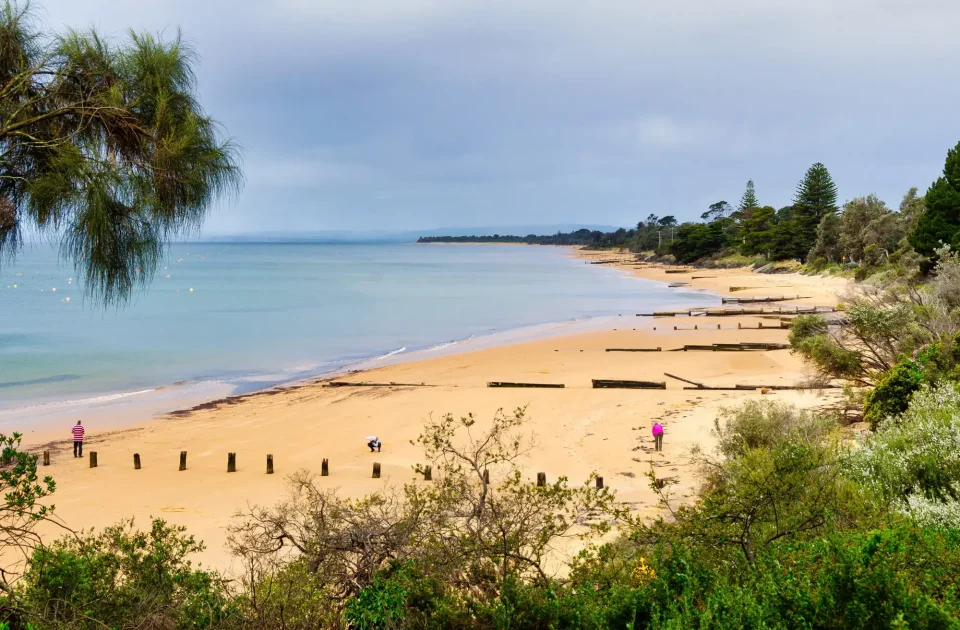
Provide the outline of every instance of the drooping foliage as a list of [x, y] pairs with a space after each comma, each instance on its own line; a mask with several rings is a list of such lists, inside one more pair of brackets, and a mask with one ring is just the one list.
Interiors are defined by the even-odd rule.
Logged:
[[215, 201], [238, 191], [241, 181], [237, 146], [223, 135], [197, 102], [196, 55], [180, 35], [168, 41], [136, 32], [118, 44], [91, 32], [70, 31], [59, 36], [41, 31], [28, 5], [7, 2], [0, 12], [0, 256], [15, 257], [25, 235], [45, 232], [60, 243], [63, 256], [77, 267], [87, 295], [103, 303], [122, 302], [151, 279], [167, 242], [196, 228]]

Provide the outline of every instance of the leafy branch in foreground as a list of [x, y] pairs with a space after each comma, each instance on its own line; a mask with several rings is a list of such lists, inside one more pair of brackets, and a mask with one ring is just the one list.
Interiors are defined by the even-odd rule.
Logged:
[[60, 242], [62, 254], [78, 268], [86, 294], [103, 303], [123, 301], [152, 278], [167, 241], [198, 227], [210, 206], [221, 197], [239, 192], [242, 179], [237, 145], [221, 137], [216, 122], [205, 114], [196, 99], [195, 53], [180, 36], [165, 42], [149, 34], [131, 33], [129, 40], [118, 45], [91, 31], [50, 35], [39, 31], [29, 6], [7, 1], [0, 9], [0, 256], [15, 257], [25, 232], [48, 233]]
[[38, 456], [20, 449], [22, 436], [17, 432], [9, 436], [0, 434], [0, 494], [4, 498], [0, 505], [0, 550], [4, 554], [6, 569], [0, 567], [0, 589], [9, 593], [14, 573], [7, 572], [18, 564], [10, 554], [22, 556], [21, 562], [32, 554], [41, 544], [41, 538], [33, 529], [38, 522], [51, 519], [54, 506], [45, 505], [42, 501], [57, 489], [51, 476], [40, 477], [37, 471]]
[[[273, 507], [253, 507], [237, 515], [230, 527], [230, 547], [248, 566], [246, 604], [256, 618], [270, 628], [283, 615], [286, 628], [333, 626], [351, 599], [373, 584], [377, 573], [392, 567], [415, 566], [440, 580], [446, 589], [461, 589], [485, 600], [495, 599], [507, 585], [515, 582], [549, 584], [560, 568], [555, 552], [570, 551], [564, 541], [594, 536], [609, 531], [611, 521], [623, 513], [611, 491], [589, 484], [572, 487], [564, 477], [542, 487], [523, 477], [517, 461], [532, 448], [532, 440], [521, 432], [526, 413], [520, 408], [512, 414], [498, 413], [481, 433], [473, 416], [430, 418], [416, 441], [433, 467], [433, 482], [409, 482], [401, 490], [387, 489], [358, 500], [340, 498], [335, 491], [318, 488], [313, 477], [304, 471], [292, 477], [290, 496]], [[303, 583], [310, 584], [314, 597], [303, 598]]]

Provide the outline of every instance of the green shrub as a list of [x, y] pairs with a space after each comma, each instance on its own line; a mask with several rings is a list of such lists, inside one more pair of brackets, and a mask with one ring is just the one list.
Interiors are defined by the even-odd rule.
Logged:
[[787, 403], [761, 400], [749, 400], [738, 408], [722, 410], [721, 417], [727, 421], [722, 425], [719, 419], [715, 420], [715, 432], [719, 440], [718, 447], [721, 454], [728, 458], [741, 457], [752, 449], [773, 447], [786, 442], [795, 442], [807, 444], [817, 444], [836, 426], [832, 421], [813, 416]]
[[846, 464], [847, 475], [885, 499], [894, 509], [917, 518], [921, 522], [960, 527], [960, 392], [960, 387], [948, 382], [935, 387], [925, 387], [913, 395], [909, 408], [893, 422], [882, 423], [874, 434], [867, 437], [862, 448], [856, 450]]
[[910, 400], [914, 393], [920, 389], [923, 379], [912, 366], [902, 361], [896, 365], [876, 386], [865, 398], [865, 405], [864, 420], [870, 423], [875, 431], [888, 417], [897, 416], [907, 410]]
[[217, 574], [193, 568], [187, 557], [203, 549], [202, 545], [186, 534], [184, 527], [170, 526], [157, 518], [148, 532], [134, 530], [132, 519], [105, 529], [103, 533], [64, 538], [48, 546], [37, 549], [30, 559], [22, 588], [23, 606], [32, 616], [44, 621], [39, 627], [67, 627], [80, 630], [90, 629], [140, 627], [197, 629], [210, 628], [233, 617], [236, 612]]

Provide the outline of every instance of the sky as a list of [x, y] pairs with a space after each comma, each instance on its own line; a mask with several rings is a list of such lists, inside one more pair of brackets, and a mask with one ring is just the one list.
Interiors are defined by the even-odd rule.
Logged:
[[953, 70], [960, 55], [960, 2], [953, 0], [337, 0], [33, 0], [42, 21], [51, 29], [92, 28], [121, 41], [130, 29], [175, 35], [179, 27], [200, 56], [199, 89], [202, 105], [243, 148], [246, 182], [240, 199], [217, 206], [202, 229], [208, 235], [347, 230], [385, 230], [573, 223], [630, 226], [652, 213], [694, 220], [716, 200], [737, 201], [751, 178], [762, 205], [789, 205], [797, 184], [810, 164], [823, 161], [837, 182], [841, 201], [873, 192], [894, 208], [911, 185], [924, 191], [941, 172], [946, 152], [960, 140], [956, 109], [960, 92]]

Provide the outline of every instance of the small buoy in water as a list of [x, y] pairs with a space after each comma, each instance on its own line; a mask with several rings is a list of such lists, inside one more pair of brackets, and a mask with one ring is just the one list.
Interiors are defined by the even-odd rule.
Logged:
[[168, 280], [171, 277], [170, 274], [168, 274], [165, 276]]
[[15, 283], [13, 286], [14, 289], [17, 289], [18, 287], [17, 283], [16, 285]]
[[71, 300], [71, 298], [70, 297], [66, 297], [65, 300], [66, 302], [70, 302]]
[[189, 291], [190, 292], [194, 292], [194, 288], [190, 288]]
[[52, 288], [51, 290], [52, 292], [56, 292], [57, 289], [56, 288]]

